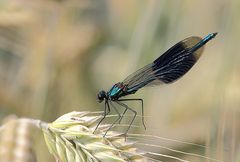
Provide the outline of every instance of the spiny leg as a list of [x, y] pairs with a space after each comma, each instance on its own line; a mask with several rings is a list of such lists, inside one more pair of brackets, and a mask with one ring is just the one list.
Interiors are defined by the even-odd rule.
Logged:
[[[105, 101], [105, 105], [102, 119], [100, 120], [95, 129], [93, 133], [95, 133], [95, 132], [101, 123], [110, 112], [110, 107], [108, 107], [106, 106], [108, 102], [109, 101]], [[108, 111], [108, 112], [107, 113], [107, 111]]]
[[121, 116], [119, 120], [119, 124], [120, 124], [124, 116], [127, 111], [127, 108], [125, 108], [125, 109]]
[[[118, 114], [118, 118], [113, 122], [109, 128], [108, 128], [103, 137], [105, 137], [108, 131], [111, 130], [111, 129], [115, 124], [121, 117], [121, 115], [114, 105], [113, 105], [111, 101], [110, 102], [111, 105], [117, 113]], [[107, 103], [108, 108], [109, 107], [109, 103]]]
[[[144, 110], [143, 103], [143, 99], [120, 99], [117, 101], [140, 101], [141, 102], [142, 114], [142, 123], [146, 131], [146, 127], [144, 117]], [[124, 114], [126, 113], [127, 109], [125, 109], [125, 111], [123, 113], [119, 122], [120, 123], [122, 119]]]
[[136, 111], [129, 107], [125, 104], [118, 101], [115, 102], [122, 106], [131, 111], [134, 113], [134, 116], [131, 122], [130, 123], [130, 124], [125, 133], [125, 137], [127, 134], [127, 133], [129, 130], [132, 124], [136, 117], [137, 113]]

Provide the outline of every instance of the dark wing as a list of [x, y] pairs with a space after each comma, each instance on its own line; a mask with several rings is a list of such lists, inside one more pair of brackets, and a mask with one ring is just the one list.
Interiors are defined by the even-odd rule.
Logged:
[[123, 84], [127, 85], [129, 93], [134, 92], [143, 87], [146, 86], [156, 85], [166, 83], [166, 84], [171, 83], [175, 81], [181, 77], [188, 71], [191, 69], [191, 68], [196, 62], [201, 55], [203, 51], [203, 47], [202, 38], [198, 37], [190, 37], [181, 41], [172, 47], [163, 54], [152, 63], [147, 65], [144, 67], [138, 70], [134, 73], [128, 76], [123, 82]]

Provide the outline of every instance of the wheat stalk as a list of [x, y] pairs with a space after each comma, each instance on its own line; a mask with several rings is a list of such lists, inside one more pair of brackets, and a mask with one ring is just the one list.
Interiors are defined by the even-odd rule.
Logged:
[[[51, 154], [53, 154], [57, 162], [135, 162], [156, 161], [160, 161], [152, 157], [164, 157], [166, 158], [184, 162], [188, 162], [188, 161], [174, 156], [148, 151], [144, 152], [136, 148], [137, 145], [141, 145], [145, 147], [150, 147], [153, 149], [163, 148], [170, 151], [201, 158], [207, 160], [221, 162], [221, 160], [214, 159], [206, 156], [185, 152], [162, 146], [152, 144], [137, 142], [125, 142], [125, 136], [116, 132], [110, 131], [108, 132], [108, 136], [104, 138], [103, 135], [110, 125], [100, 125], [97, 131], [93, 135], [93, 132], [99, 120], [102, 116], [97, 113], [87, 112], [70, 112], [60, 117], [51, 123], [46, 123], [42, 121], [33, 119], [23, 118], [17, 119], [16, 117], [11, 120], [7, 120], [0, 128], [1, 137], [0, 148], [0, 161], [8, 161], [19, 162], [36, 161], [35, 155], [32, 151], [31, 136], [31, 127], [33, 126], [41, 129], [43, 132], [46, 144]], [[129, 134], [130, 139], [136, 140], [139, 136], [143, 139], [148, 138], [168, 140], [168, 141], [172, 139], [169, 139], [151, 135]], [[205, 146], [173, 140], [174, 141], [206, 148], [204, 147]], [[15, 150], [19, 150], [17, 154], [11, 154]], [[8, 145], [10, 140], [13, 145]], [[19, 141], [25, 141], [25, 143], [21, 142], [17, 145]], [[9, 148], [7, 152], [9, 154], [6, 154], [6, 148]]]
[[103, 125], [99, 127], [98, 131], [94, 134], [92, 132], [96, 126], [98, 119], [102, 116], [90, 116], [93, 115], [89, 112], [71, 112], [60, 117], [52, 123], [42, 126], [46, 143], [50, 152], [50, 153], [54, 155], [57, 161], [66, 162], [90, 162], [123, 162], [127, 161], [132, 162], [138, 162], [147, 161], [147, 160], [143, 153], [138, 152], [138, 150], [134, 147], [134, 143], [126, 142], [124, 136], [115, 132], [109, 132], [107, 137], [103, 139], [103, 133], [106, 131], [107, 125]]

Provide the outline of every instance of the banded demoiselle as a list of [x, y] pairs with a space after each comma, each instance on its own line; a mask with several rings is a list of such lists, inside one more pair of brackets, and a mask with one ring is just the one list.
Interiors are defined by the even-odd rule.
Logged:
[[[130, 128], [137, 114], [138, 113], [123, 102], [130, 101], [137, 101], [141, 102], [142, 114], [142, 122], [145, 129], [144, 116], [143, 99], [137, 98], [121, 98], [135, 93], [140, 89], [144, 87], [163, 84], [167, 84], [172, 83], [180, 78], [189, 71], [192, 67], [197, 61], [201, 55], [203, 51], [203, 46], [217, 35], [217, 33], [210, 33], [203, 39], [199, 37], [195, 36], [190, 37], [183, 40], [179, 42], [172, 47], [151, 63], [138, 70], [130, 75], [124, 80], [113, 85], [113, 87], [108, 91], [101, 90], [97, 95], [97, 99], [100, 103], [104, 101], [105, 106], [103, 116], [96, 127], [94, 131], [95, 132], [99, 125], [105, 118], [109, 113], [112, 107], [117, 113], [119, 117], [116, 119], [105, 133], [104, 136], [106, 135], [109, 130], [113, 127], [116, 122], [120, 123], [127, 110], [131, 111], [134, 115], [124, 135], [126, 135]], [[115, 103], [125, 109], [121, 115], [118, 109], [112, 104]]]

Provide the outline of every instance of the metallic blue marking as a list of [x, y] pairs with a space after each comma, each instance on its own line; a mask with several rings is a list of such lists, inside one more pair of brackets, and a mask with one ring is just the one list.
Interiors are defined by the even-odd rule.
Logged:
[[215, 37], [217, 34], [218, 33], [212, 33], [208, 35], [200, 42], [203, 42], [204, 44]]
[[109, 96], [113, 96], [117, 94], [121, 89], [122, 88], [120, 88], [115, 85], [114, 85], [110, 91], [108, 93]]
[[209, 34], [197, 44], [193, 47], [190, 49], [190, 53], [191, 52], [195, 51], [200, 48], [204, 45], [209, 41], [214, 38], [217, 34], [218, 33], [213, 33]]

